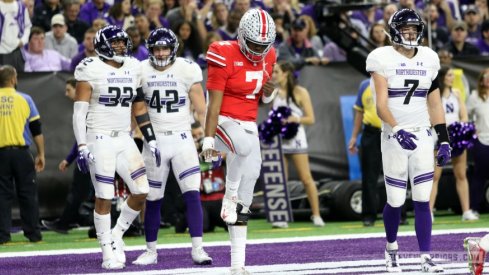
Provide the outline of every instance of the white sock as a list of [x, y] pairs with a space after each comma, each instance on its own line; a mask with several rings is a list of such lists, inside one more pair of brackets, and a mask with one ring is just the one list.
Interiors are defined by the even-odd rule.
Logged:
[[386, 249], [389, 250], [398, 250], [398, 245], [397, 241], [395, 241], [392, 243], [387, 242]]
[[228, 226], [231, 244], [231, 269], [239, 269], [245, 266], [246, 245], [247, 233], [247, 226]]
[[105, 260], [113, 257], [113, 252], [111, 244], [112, 242], [112, 238], [110, 229], [111, 223], [111, 216], [109, 212], [109, 214], [101, 215], [94, 211], [94, 224], [96, 231], [97, 238], [99, 242], [102, 249], [103, 256], [103, 260]]
[[487, 234], [483, 237], [482, 237], [479, 243], [479, 245], [483, 250], [487, 252], [488, 250], [489, 252], [489, 234]]
[[230, 180], [228, 179], [230, 178], [226, 178], [226, 184], [225, 197], [229, 199], [230, 199], [233, 197], [237, 197], [238, 190], [239, 186], [239, 181], [234, 182]]
[[431, 259], [431, 258], [430, 254], [429, 254], [424, 253], [420, 255], [421, 260], [422, 264], [425, 260], [425, 258]]
[[193, 237], [191, 238], [192, 244], [192, 248], [197, 249], [195, 248], [201, 247], [203, 242], [203, 238], [201, 237]]
[[137, 211], [130, 208], [127, 204], [127, 199], [123, 204], [121, 208], [121, 212], [116, 224], [112, 230], [112, 234], [114, 238], [122, 238], [123, 234], [125, 233], [132, 223], [135, 218], [139, 215], [140, 211]]
[[156, 250], [157, 241], [153, 241], [155, 242], [149, 242], [145, 243], [147, 244], [147, 249], [152, 252], [154, 252], [156, 253], [157, 248]]

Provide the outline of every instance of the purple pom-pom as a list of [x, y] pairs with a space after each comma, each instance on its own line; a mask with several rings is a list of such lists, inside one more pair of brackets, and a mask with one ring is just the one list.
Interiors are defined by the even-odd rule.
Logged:
[[474, 122], [454, 122], [448, 126], [448, 131], [450, 139], [450, 145], [452, 148], [452, 156], [457, 156], [463, 153], [464, 150], [473, 147], [474, 143], [477, 138], [475, 126]]
[[285, 139], [289, 139], [294, 138], [298, 131], [299, 124], [295, 123], [290, 123], [282, 124], [292, 113], [291, 108], [286, 106], [282, 106], [272, 109], [269, 113], [269, 117], [258, 126], [260, 140], [266, 144], [271, 144], [275, 136], [279, 134]]

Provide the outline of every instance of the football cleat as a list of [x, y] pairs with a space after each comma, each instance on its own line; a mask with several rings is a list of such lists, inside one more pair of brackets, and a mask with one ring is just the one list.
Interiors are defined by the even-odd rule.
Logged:
[[142, 253], [135, 261], [131, 262], [136, 265], [147, 265], [156, 264], [157, 262], [157, 252], [152, 251], [147, 249], [144, 253]]
[[109, 258], [103, 261], [102, 266], [103, 269], [109, 269], [107, 270], [117, 269], [121, 269], [125, 267], [124, 263], [119, 262], [115, 257], [113, 258]]
[[237, 205], [237, 198], [238, 197], [234, 196], [229, 199], [225, 197], [223, 199], [221, 211], [220, 215], [224, 222], [228, 224], [235, 224], [237, 220], [237, 209], [236, 211]]
[[124, 241], [121, 239], [123, 238], [114, 238], [112, 243], [112, 247], [116, 260], [124, 264], [126, 263], [126, 258], [124, 250], [124, 245], [125, 247]]
[[469, 237], [464, 239], [464, 248], [466, 249], [468, 256], [468, 263], [470, 271], [472, 275], [478, 275], [482, 274], [486, 255], [486, 251], [482, 249], [479, 245], [480, 238], [477, 238]]
[[402, 272], [402, 270], [399, 264], [399, 261], [398, 250], [385, 250], [386, 270], [390, 273], [398, 273]]
[[212, 264], [212, 258], [207, 254], [203, 248], [204, 247], [198, 246], [200, 247], [194, 248], [192, 249], [191, 254], [194, 264], [201, 265], [208, 265]]
[[444, 272], [444, 269], [440, 266], [436, 265], [429, 256], [424, 256], [423, 258], [422, 256], [421, 271], [424, 273], [440, 273]]
[[231, 268], [231, 275], [251, 275], [251, 272], [248, 271], [243, 267], [239, 268]]

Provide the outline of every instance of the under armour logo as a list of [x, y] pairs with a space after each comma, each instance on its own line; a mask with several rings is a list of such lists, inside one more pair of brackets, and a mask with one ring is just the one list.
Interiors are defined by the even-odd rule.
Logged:
[[405, 63], [401, 63], [400, 65], [401, 67], [405, 67], [407, 65]]
[[182, 139], [186, 139], [187, 138], [186, 133], [181, 133], [181, 137]]
[[423, 66], [423, 62], [417, 62], [417, 66]]

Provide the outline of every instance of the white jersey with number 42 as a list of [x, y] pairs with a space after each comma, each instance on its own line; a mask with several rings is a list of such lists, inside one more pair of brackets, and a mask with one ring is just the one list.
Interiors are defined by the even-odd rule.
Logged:
[[175, 131], [187, 131], [191, 129], [190, 125], [192, 120], [190, 108], [189, 91], [193, 84], [203, 82], [202, 71], [197, 63], [178, 57], [171, 66], [164, 71], [159, 71], [153, 68], [149, 60], [142, 61], [142, 85], [145, 99], [153, 127], [156, 132]]
[[140, 62], [136, 59], [132, 57], [127, 57], [121, 68], [116, 68], [104, 62], [96, 57], [90, 57], [82, 60], [76, 68], [74, 74], [76, 81], [86, 81], [92, 86], [92, 91], [87, 118], [87, 128], [92, 129], [115, 131], [130, 131], [131, 121], [131, 109], [132, 103], [137, 95], [137, 90], [140, 86]]
[[[428, 93], [433, 81], [436, 79], [440, 66], [439, 58], [435, 52], [429, 48], [421, 46], [417, 48], [417, 52], [414, 57], [408, 58], [398, 52], [391, 46], [386, 46], [376, 49], [368, 55], [366, 63], [366, 70], [369, 72], [376, 72], [387, 79], [388, 87], [388, 107], [399, 126], [403, 128], [418, 127], [431, 127], [428, 111], [427, 100]], [[382, 122], [382, 127], [384, 131], [391, 131], [390, 126]], [[371, 83], [372, 92], [375, 98], [376, 93], [375, 86]]]

